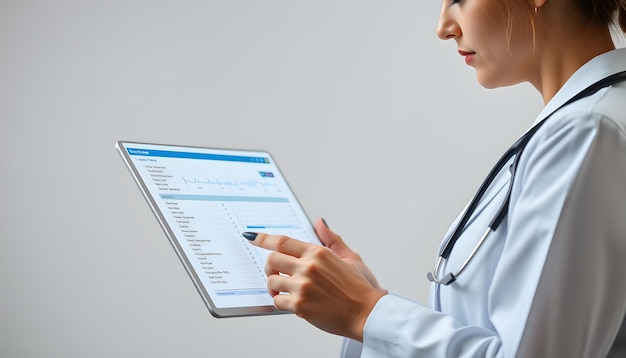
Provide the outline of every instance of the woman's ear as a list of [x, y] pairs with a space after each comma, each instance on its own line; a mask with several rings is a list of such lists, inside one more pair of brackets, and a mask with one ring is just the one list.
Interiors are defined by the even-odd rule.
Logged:
[[536, 11], [543, 6], [544, 6], [547, 1], [548, 0], [533, 0], [533, 3], [535, 10]]

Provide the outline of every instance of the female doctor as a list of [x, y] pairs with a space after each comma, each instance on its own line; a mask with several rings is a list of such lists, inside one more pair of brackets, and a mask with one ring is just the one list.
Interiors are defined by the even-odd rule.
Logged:
[[320, 219], [314, 226], [325, 247], [308, 244], [283, 236], [271, 236], [261, 233], [243, 233], [255, 245], [275, 251], [267, 259], [268, 290], [277, 308], [293, 312], [323, 330], [349, 338], [344, 346], [343, 356], [382, 357], [583, 357], [626, 356], [626, 153], [626, 82], [614, 75], [626, 70], [626, 49], [616, 50], [610, 32], [614, 19], [626, 32], [626, 0], [444, 0], [437, 31], [439, 38], [456, 40], [459, 54], [476, 70], [478, 81], [489, 89], [528, 81], [541, 93], [546, 107], [511, 151], [499, 162], [473, 202], [461, 214], [443, 242], [435, 270], [427, 276], [432, 282], [430, 307], [387, 293], [379, 284], [358, 255]]

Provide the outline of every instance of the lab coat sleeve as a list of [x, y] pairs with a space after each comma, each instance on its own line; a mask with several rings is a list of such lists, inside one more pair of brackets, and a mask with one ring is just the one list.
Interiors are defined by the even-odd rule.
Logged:
[[361, 355], [362, 343], [348, 338], [344, 338], [342, 344], [340, 356], [342, 358], [359, 358]]
[[364, 342], [361, 358], [386, 357], [483, 357], [496, 356], [500, 345], [499, 339], [492, 331], [476, 326], [463, 326], [452, 317], [398, 296], [388, 294], [379, 300], [367, 321], [364, 333]]
[[461, 324], [453, 317], [393, 295], [384, 296], [374, 308], [365, 325], [362, 357], [597, 357], [607, 355], [626, 312], [626, 285], [622, 284], [626, 266], [626, 135], [623, 127], [608, 118], [592, 113], [570, 113], [552, 118], [529, 144], [519, 165], [506, 224], [506, 240], [488, 289], [487, 307], [491, 328]]

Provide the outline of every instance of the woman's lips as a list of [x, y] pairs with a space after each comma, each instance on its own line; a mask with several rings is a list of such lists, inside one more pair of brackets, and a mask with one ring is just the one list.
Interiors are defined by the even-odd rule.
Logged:
[[465, 62], [469, 65], [473, 58], [475, 54], [475, 52], [470, 52], [459, 50], [458, 53], [465, 58]]

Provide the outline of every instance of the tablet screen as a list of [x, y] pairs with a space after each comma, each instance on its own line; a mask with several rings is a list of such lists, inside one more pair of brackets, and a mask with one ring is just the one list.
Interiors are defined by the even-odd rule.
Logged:
[[320, 243], [310, 222], [269, 153], [261, 151], [231, 150], [126, 142], [119, 141], [116, 146], [121, 155], [210, 311], [215, 317], [223, 317], [277, 313], [272, 299], [267, 292], [264, 267], [268, 251], [250, 245], [241, 234], [246, 231], [285, 235], [307, 242]]

